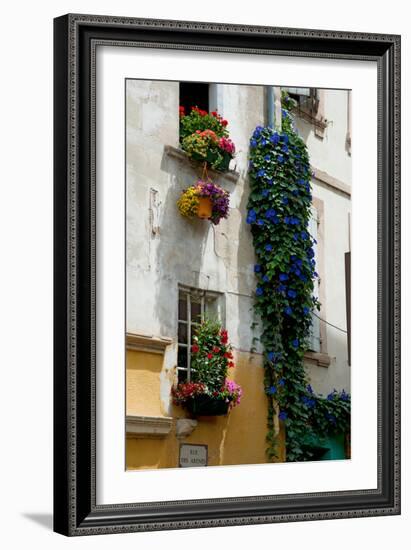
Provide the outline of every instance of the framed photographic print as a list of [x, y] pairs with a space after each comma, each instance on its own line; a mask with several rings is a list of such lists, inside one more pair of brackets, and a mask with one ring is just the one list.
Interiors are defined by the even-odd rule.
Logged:
[[54, 530], [67, 536], [396, 514], [400, 512], [400, 36], [82, 15], [67, 15], [55, 19], [55, 215]]

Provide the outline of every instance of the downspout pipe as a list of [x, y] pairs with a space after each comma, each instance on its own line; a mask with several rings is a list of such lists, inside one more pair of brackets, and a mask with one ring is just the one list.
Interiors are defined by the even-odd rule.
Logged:
[[275, 127], [277, 131], [281, 131], [282, 127], [281, 102], [281, 88], [279, 87], [266, 86], [266, 95], [267, 117], [267, 126], [273, 128]]
[[274, 126], [274, 91], [272, 86], [266, 86], [266, 96], [267, 126], [271, 128], [275, 127]]

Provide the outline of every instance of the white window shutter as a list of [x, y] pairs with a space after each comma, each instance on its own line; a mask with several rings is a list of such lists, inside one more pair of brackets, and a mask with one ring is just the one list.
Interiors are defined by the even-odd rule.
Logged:
[[[314, 309], [312, 313], [312, 323], [309, 336], [309, 349], [312, 351], [319, 352], [321, 351], [320, 328], [320, 324], [319, 313], [317, 309]], [[311, 216], [309, 222], [309, 233], [315, 241], [318, 241], [318, 214], [316, 209], [313, 205], [311, 208]], [[318, 276], [314, 278], [313, 296], [319, 299], [319, 283]], [[316, 271], [318, 271], [318, 243], [313, 243], [314, 257], [316, 264]]]

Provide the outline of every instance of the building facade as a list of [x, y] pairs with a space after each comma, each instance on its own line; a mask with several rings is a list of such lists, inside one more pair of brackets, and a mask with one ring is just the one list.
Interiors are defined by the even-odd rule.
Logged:
[[[126, 365], [126, 465], [128, 469], [178, 467], [181, 445], [206, 445], [208, 466], [266, 463], [267, 399], [264, 389], [262, 350], [259, 340], [261, 324], [253, 309], [256, 282], [254, 276], [255, 259], [250, 228], [245, 222], [249, 187], [247, 174], [250, 137], [256, 126], [266, 124], [267, 101], [265, 88], [260, 86], [207, 84], [128, 80], [126, 87], [126, 243], [126, 302], [127, 306]], [[308, 377], [315, 391], [325, 394], [333, 390], [350, 389], [350, 371], [347, 343], [346, 289], [349, 279], [346, 264], [350, 247], [351, 176], [350, 95], [349, 91], [288, 89], [295, 102], [295, 123], [308, 148], [313, 171], [313, 215], [310, 230], [317, 241], [316, 255], [319, 277], [316, 288], [322, 309], [314, 318], [306, 364]], [[230, 192], [230, 214], [217, 225], [199, 219], [187, 220], [178, 213], [177, 202], [182, 192], [201, 176], [201, 167], [191, 161], [179, 148], [179, 108], [181, 104], [201, 106], [209, 111], [218, 110], [229, 123], [230, 137], [236, 145], [236, 155], [227, 173], [209, 173], [214, 181]], [[171, 389], [179, 379], [184, 379], [190, 367], [190, 345], [194, 324], [208, 315], [217, 317], [226, 328], [233, 346], [235, 367], [231, 376], [244, 390], [243, 401], [226, 416], [189, 418], [183, 409], [172, 404]], [[277, 420], [280, 444], [277, 461], [285, 461], [285, 431]]]

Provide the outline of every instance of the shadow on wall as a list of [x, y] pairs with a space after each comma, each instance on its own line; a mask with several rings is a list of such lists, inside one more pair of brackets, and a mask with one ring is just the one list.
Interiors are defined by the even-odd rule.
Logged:
[[159, 235], [153, 238], [158, 239], [155, 248], [155, 259], [153, 263], [156, 281], [155, 288], [155, 310], [154, 315], [157, 317], [162, 335], [175, 338], [177, 334], [178, 283], [199, 288], [207, 288], [206, 281], [201, 278], [202, 261], [209, 232], [212, 230], [209, 224], [197, 218], [190, 220], [181, 216], [177, 206], [177, 202], [183, 190], [194, 183], [198, 176], [194, 170], [179, 160], [163, 154], [161, 165], [161, 170], [168, 174], [168, 187], [162, 195], [161, 213], [159, 224]]

